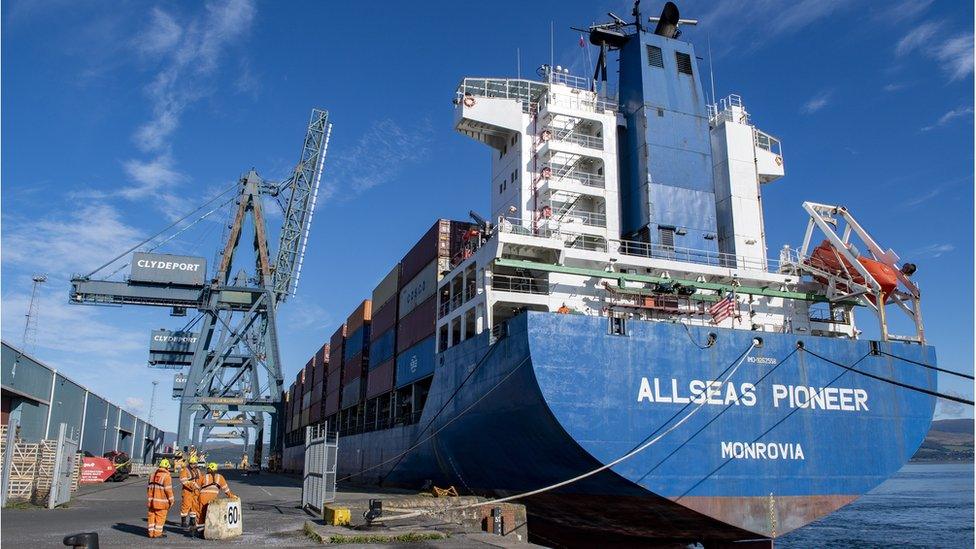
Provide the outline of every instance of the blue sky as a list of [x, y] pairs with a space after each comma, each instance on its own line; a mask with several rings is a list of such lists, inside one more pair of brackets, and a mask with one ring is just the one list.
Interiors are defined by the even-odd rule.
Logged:
[[[313, 105], [330, 109], [335, 126], [299, 295], [282, 306], [279, 319], [286, 382], [436, 217], [466, 218], [468, 209], [487, 210], [489, 158], [485, 148], [452, 132], [452, 93], [463, 76], [515, 76], [518, 48], [524, 77], [549, 58], [549, 24], [554, 23], [556, 62], [582, 75], [588, 65], [572, 27], [604, 19], [608, 9], [629, 20], [630, 2], [443, 2], [421, 3], [91, 2], [21, 0], [3, 4], [2, 337], [19, 345], [32, 273], [45, 272], [51, 279], [40, 291], [39, 333], [35, 354], [82, 383], [146, 417], [153, 380], [161, 380], [155, 418], [164, 429], [175, 430], [177, 407], [168, 397], [173, 372], [145, 368], [150, 328], [177, 326], [165, 310], [76, 307], [66, 304], [69, 274], [88, 271], [162, 227], [253, 166], [265, 177], [282, 178], [298, 159], [304, 126]], [[763, 189], [769, 249], [800, 242], [805, 224], [802, 200], [846, 204], [882, 244], [919, 265], [927, 333], [946, 368], [973, 372], [973, 11], [966, 2], [733, 1], [679, 3], [683, 16], [702, 20], [684, 31], [704, 58], [710, 40], [718, 95], [741, 94], [758, 127], [782, 139], [788, 176]], [[214, 257], [220, 225], [203, 222], [172, 243], [168, 251]], [[943, 378], [942, 389], [972, 396], [972, 385]], [[653, 15], [661, 3], [644, 1], [644, 15]], [[940, 416], [971, 412], [945, 406]]]

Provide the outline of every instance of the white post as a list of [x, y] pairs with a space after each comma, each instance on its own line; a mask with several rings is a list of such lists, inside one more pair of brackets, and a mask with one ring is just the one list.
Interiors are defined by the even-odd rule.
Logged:
[[54, 396], [55, 386], [57, 379], [57, 369], [52, 370], [52, 380], [46, 422], [44, 439], [48, 439], [49, 435], [51, 417], [54, 404]]
[[78, 450], [82, 452], [83, 446], [85, 422], [86, 422], [87, 405], [89, 394], [89, 392], [86, 388], [83, 407], [83, 411], [80, 429]]

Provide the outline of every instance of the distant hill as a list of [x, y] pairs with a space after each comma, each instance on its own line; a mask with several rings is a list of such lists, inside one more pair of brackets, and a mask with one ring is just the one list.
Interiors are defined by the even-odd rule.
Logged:
[[912, 460], [916, 462], [939, 461], [974, 461], [974, 419], [968, 419], [933, 420], [929, 433]]

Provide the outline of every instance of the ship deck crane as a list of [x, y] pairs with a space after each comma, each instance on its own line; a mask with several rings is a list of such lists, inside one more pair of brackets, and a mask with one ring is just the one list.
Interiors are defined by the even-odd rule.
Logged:
[[[254, 463], [261, 463], [265, 413], [271, 418], [271, 455], [278, 455], [283, 425], [282, 389], [283, 382], [279, 352], [276, 317], [276, 308], [297, 290], [332, 126], [326, 110], [313, 109], [306, 131], [301, 156], [293, 174], [283, 182], [266, 181], [252, 169], [236, 184], [236, 211], [213, 276], [203, 284], [187, 284], [181, 281], [110, 280], [92, 278], [100, 271], [162, 234], [158, 233], [87, 275], [72, 277], [69, 301], [76, 304], [157, 306], [171, 308], [175, 317], [184, 314], [187, 309], [196, 309], [199, 315], [191, 325], [200, 324], [184, 354], [163, 354], [160, 363], [189, 368], [181, 394], [178, 445], [202, 444], [209, 438], [225, 438], [232, 433], [212, 433], [214, 427], [229, 426], [241, 428], [238, 434], [248, 443], [247, 431], [255, 428]], [[269, 249], [262, 196], [272, 197], [283, 209], [283, 221], [273, 263]], [[248, 219], [253, 228], [254, 271], [250, 277], [245, 271], [234, 272], [234, 258]]]

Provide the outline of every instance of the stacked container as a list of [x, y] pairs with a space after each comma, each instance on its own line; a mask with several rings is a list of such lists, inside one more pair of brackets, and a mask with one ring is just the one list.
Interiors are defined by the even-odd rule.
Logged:
[[314, 382], [311, 393], [310, 411], [309, 420], [310, 424], [315, 424], [321, 421], [323, 417], [323, 406], [322, 401], [324, 393], [326, 366], [328, 362], [329, 344], [325, 344], [316, 353], [313, 359], [313, 378]]
[[310, 418], [311, 393], [314, 383], [313, 374], [314, 376], [314, 358], [311, 358], [306, 364], [302, 372], [302, 392], [301, 415], [300, 427], [303, 428], [309, 424]]
[[348, 334], [344, 351], [344, 366], [342, 376], [342, 387], [341, 409], [345, 409], [358, 405], [362, 399], [365, 388], [363, 379], [368, 367], [368, 362], [372, 313], [372, 301], [367, 299], [362, 302], [352, 314], [348, 317], [346, 325]]
[[326, 370], [326, 378], [324, 406], [323, 413], [326, 418], [338, 412], [340, 407], [342, 380], [342, 374], [343, 358], [347, 331], [347, 327], [344, 323], [332, 336], [330, 340], [329, 360]]
[[399, 294], [396, 373], [396, 387], [403, 387], [432, 374], [437, 313], [437, 286], [439, 281], [450, 268], [451, 257], [461, 249], [463, 232], [471, 226], [467, 223], [439, 219], [404, 257], [401, 263]]
[[396, 344], [398, 312], [398, 295], [400, 268], [399, 262], [384, 278], [374, 290], [372, 296], [374, 311], [371, 330], [366, 398], [370, 399], [392, 390], [394, 385]]

